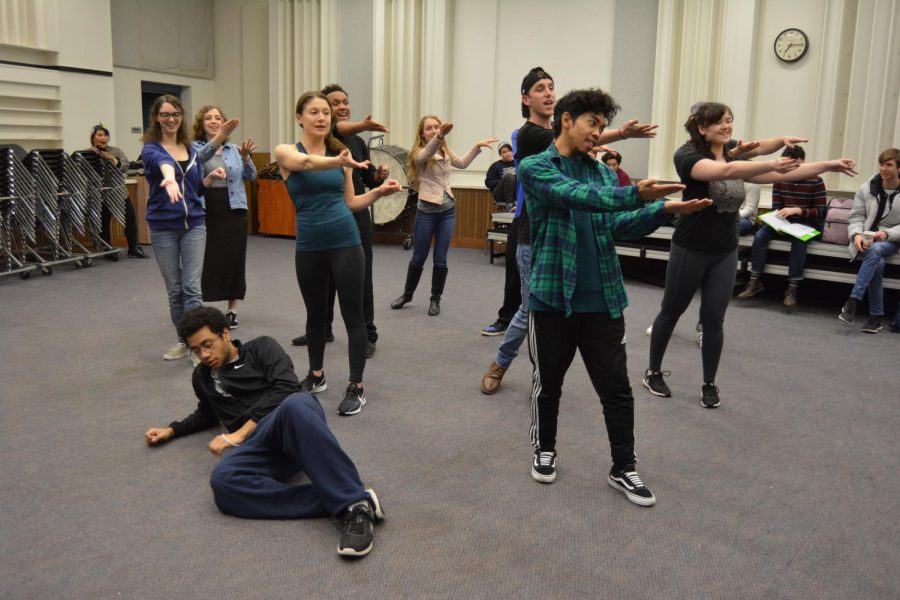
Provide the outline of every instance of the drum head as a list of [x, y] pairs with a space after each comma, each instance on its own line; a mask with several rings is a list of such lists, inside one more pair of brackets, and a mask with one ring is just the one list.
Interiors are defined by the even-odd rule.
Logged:
[[[408, 186], [407, 171], [407, 164], [408, 152], [404, 149], [397, 146], [385, 145], [370, 148], [371, 162], [373, 166], [386, 165], [390, 167], [389, 178], [396, 179], [403, 186]], [[373, 204], [373, 220], [376, 225], [381, 225], [391, 222], [400, 216], [406, 206], [409, 194], [407, 190], [403, 189], [391, 195], [380, 199]]]

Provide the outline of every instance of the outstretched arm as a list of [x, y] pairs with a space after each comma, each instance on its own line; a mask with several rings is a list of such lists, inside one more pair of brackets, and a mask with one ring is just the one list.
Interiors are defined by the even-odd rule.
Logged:
[[744, 158], [751, 158], [776, 152], [784, 147], [792, 148], [795, 144], [808, 142], [808, 138], [803, 138], [791, 136], [781, 136], [748, 142], [738, 141], [737, 145], [731, 152], [732, 156]]
[[365, 131], [371, 131], [387, 133], [390, 129], [386, 125], [374, 120], [371, 114], [359, 121], [341, 121], [336, 123], [335, 127], [341, 137], [358, 134]]
[[603, 145], [631, 138], [651, 138], [656, 137], [658, 125], [641, 123], [636, 119], [629, 119], [619, 129], [605, 130], [601, 133], [598, 145]]
[[720, 181], [730, 179], [740, 179], [749, 180], [756, 183], [766, 183], [755, 178], [758, 176], [773, 172], [782, 173], [787, 173], [797, 169], [799, 163], [796, 159], [781, 158], [771, 161], [738, 161], [724, 162], [707, 159], [700, 160], [692, 167], [690, 177], [702, 181]]
[[744, 178], [754, 183], [772, 183], [786, 181], [797, 181], [811, 178], [825, 172], [835, 172], [842, 173], [846, 175], [854, 176], [858, 174], [855, 169], [855, 160], [843, 158], [826, 161], [822, 161], [810, 163], [805, 163], [792, 170], [783, 173], [777, 172], [772, 172], [752, 177]]
[[357, 168], [366, 168], [370, 161], [360, 163], [354, 160], [348, 149], [335, 156], [328, 156], [312, 155], [301, 152], [292, 144], [282, 144], [275, 147], [275, 158], [282, 172], [282, 177], [286, 180], [289, 172], [295, 171], [318, 170], [325, 170], [342, 167]]
[[352, 179], [352, 170], [345, 168], [345, 174], [344, 197], [347, 204], [351, 211], [356, 212], [367, 208], [379, 199], [386, 196], [401, 190], [403, 188], [398, 181], [393, 179], [388, 180], [378, 187], [374, 188], [363, 194], [358, 196], [354, 195], [354, 189]]

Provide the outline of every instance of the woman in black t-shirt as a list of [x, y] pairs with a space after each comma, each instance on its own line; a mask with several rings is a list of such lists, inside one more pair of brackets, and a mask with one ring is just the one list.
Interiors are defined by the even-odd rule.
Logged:
[[846, 159], [800, 164], [795, 160], [782, 158], [776, 160], [753, 162], [734, 159], [727, 148], [733, 130], [731, 109], [721, 103], [707, 103], [698, 107], [684, 125], [691, 138], [673, 155], [676, 170], [684, 186], [683, 199], [710, 198], [714, 202], [711, 206], [698, 212], [680, 217], [673, 235], [661, 309], [652, 326], [649, 367], [645, 373], [642, 384], [656, 396], [669, 397], [671, 392], [663, 380], [662, 363], [666, 348], [675, 326], [699, 288], [701, 293], [700, 320], [704, 335], [702, 347], [703, 381], [700, 404], [711, 409], [720, 404], [715, 379], [724, 340], [723, 329], [724, 317], [732, 292], [736, 272], [739, 223], [738, 212], [744, 198], [744, 181], [759, 183], [800, 180], [828, 171], [854, 174], [854, 161]]

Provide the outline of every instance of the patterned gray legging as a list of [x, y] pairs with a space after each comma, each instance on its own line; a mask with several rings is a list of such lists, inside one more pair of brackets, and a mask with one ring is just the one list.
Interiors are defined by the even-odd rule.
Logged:
[[680, 317], [689, 305], [697, 289], [701, 289], [700, 322], [703, 328], [702, 360], [703, 364], [703, 378], [705, 383], [714, 383], [724, 341], [723, 322], [735, 281], [738, 254], [736, 249], [723, 253], [711, 253], [683, 248], [672, 242], [666, 276], [665, 289], [660, 311], [653, 323], [651, 336], [649, 369], [656, 371], [661, 370], [662, 361], [670, 338]]

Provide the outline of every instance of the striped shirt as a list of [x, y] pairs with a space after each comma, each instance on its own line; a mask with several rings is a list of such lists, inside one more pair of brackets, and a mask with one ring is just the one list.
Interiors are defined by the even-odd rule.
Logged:
[[826, 206], [826, 187], [820, 176], [805, 180], [788, 182], [780, 182], [773, 184], [772, 197], [772, 207], [775, 212], [783, 208], [800, 208], [804, 211], [799, 215], [790, 217], [789, 220], [806, 222], [818, 224], [823, 219]]
[[544, 152], [524, 159], [520, 164], [518, 175], [523, 187], [527, 209], [531, 222], [532, 258], [531, 283], [531, 299], [536, 301], [533, 306], [547, 307], [572, 315], [572, 302], [577, 280], [577, 237], [572, 210], [590, 211], [598, 257], [597, 266], [606, 308], [612, 318], [620, 318], [628, 303], [614, 240], [638, 239], [647, 235], [664, 223], [664, 202], [653, 202], [645, 206], [638, 194], [637, 186], [618, 187], [617, 177], [611, 169], [588, 158], [569, 158], [561, 156], [554, 143]]

